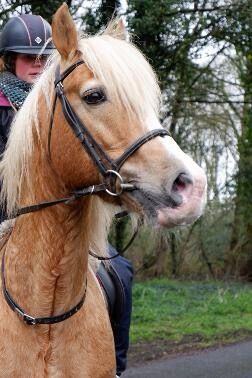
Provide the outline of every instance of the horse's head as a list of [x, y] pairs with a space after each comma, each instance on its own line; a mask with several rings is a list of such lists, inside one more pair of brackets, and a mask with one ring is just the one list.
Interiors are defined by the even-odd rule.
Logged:
[[[158, 116], [160, 92], [155, 75], [149, 64], [139, 50], [126, 40], [126, 33], [121, 22], [113, 22], [101, 35], [79, 39], [76, 28], [66, 5], [62, 5], [54, 16], [52, 28], [53, 41], [58, 51], [32, 91], [20, 111], [12, 128], [8, 147], [0, 166], [0, 170], [3, 181], [2, 200], [7, 199], [7, 207], [10, 214], [19, 206], [53, 198], [55, 194], [63, 196], [79, 188], [104, 184], [102, 197], [105, 201], [116, 204], [136, 213], [144, 214], [154, 222], [167, 227], [192, 222], [201, 215], [205, 203], [206, 187], [206, 177], [203, 171], [190, 157], [183, 153], [176, 143], [160, 125]], [[53, 106], [54, 80], [56, 87], [57, 98]], [[51, 177], [51, 185], [44, 188], [45, 183], [49, 182]], [[119, 193], [119, 196], [111, 196], [110, 193]], [[107, 170], [115, 172], [107, 174]]]
[[[61, 73], [80, 59], [84, 61], [64, 77], [64, 93], [73, 110], [95, 140], [110, 159], [115, 161], [138, 139], [152, 130], [161, 128], [158, 117], [159, 90], [154, 73], [144, 57], [132, 44], [126, 41], [126, 35], [122, 22], [113, 23], [102, 35], [79, 40], [75, 25], [68, 11], [67, 6], [63, 5], [55, 14], [52, 27], [53, 41], [60, 55], [60, 69]], [[160, 224], [168, 227], [192, 222], [200, 216], [205, 203], [206, 185], [206, 176], [200, 167], [182, 151], [170, 136], [158, 136], [142, 144], [137, 150], [128, 156], [119, 169], [124, 182], [130, 183], [134, 190], [120, 194], [120, 201], [125, 207], [136, 212], [145, 213]], [[57, 101], [51, 138], [51, 156], [54, 166], [69, 188], [81, 187], [101, 182], [101, 176], [98, 168], [87, 154], [68, 125], [67, 117], [62, 113], [62, 104]], [[105, 195], [103, 199], [111, 201], [110, 195]], [[116, 185], [122, 184], [118, 179]]]

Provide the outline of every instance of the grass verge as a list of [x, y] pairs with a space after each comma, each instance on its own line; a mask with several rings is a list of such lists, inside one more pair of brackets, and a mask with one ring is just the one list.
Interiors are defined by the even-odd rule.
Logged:
[[234, 282], [230, 283], [216, 282], [186, 282], [164, 279], [155, 279], [141, 283], [135, 283], [133, 289], [133, 310], [131, 328], [131, 343], [150, 343], [158, 340], [179, 343], [187, 342], [192, 340], [205, 345], [213, 345], [220, 342], [232, 342], [242, 334], [251, 334], [252, 330], [252, 285]]

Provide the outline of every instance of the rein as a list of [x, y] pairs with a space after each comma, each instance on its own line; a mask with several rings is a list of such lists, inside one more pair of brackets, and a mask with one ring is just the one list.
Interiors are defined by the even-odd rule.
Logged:
[[[51, 135], [57, 98], [60, 101], [63, 113], [70, 127], [79, 141], [94, 163], [103, 178], [104, 182], [79, 189], [73, 191], [69, 197], [42, 202], [18, 209], [16, 216], [38, 211], [45, 208], [64, 203], [68, 204], [85, 196], [101, 193], [106, 193], [112, 196], [118, 197], [125, 191], [137, 190], [137, 186], [127, 182], [125, 183], [119, 172], [125, 161], [143, 145], [147, 142], [158, 136], [164, 137], [170, 135], [168, 131], [163, 129], [159, 129], [151, 130], [131, 144], [122, 154], [121, 156], [114, 160], [111, 159], [97, 142], [75, 112], [64, 93], [64, 86], [63, 81], [68, 75], [80, 65], [85, 64], [84, 60], [78, 60], [64, 71], [60, 73], [59, 65], [56, 69], [55, 78], [55, 95], [49, 128], [48, 139], [48, 150], [50, 158], [50, 147]], [[4, 255], [3, 253], [1, 269], [3, 292], [6, 302], [14, 312], [16, 312], [27, 325], [46, 324], [52, 324], [60, 322], [70, 317], [80, 310], [85, 300], [87, 287], [87, 281], [83, 296], [78, 304], [68, 311], [60, 315], [36, 318], [25, 313], [19, 305], [14, 300], [6, 288], [5, 273]], [[98, 258], [104, 261], [118, 256], [116, 255], [109, 258]], [[116, 190], [116, 183], [118, 179], [120, 189]], [[99, 257], [90, 250], [90, 254], [97, 258]]]
[[87, 281], [86, 281], [84, 294], [78, 304], [66, 312], [62, 314], [54, 316], [42, 317], [34, 317], [26, 313], [15, 301], [7, 290], [6, 285], [4, 273], [5, 263], [4, 259], [5, 255], [4, 251], [2, 258], [2, 267], [1, 271], [2, 281], [2, 288], [5, 300], [9, 306], [27, 325], [48, 324], [53, 324], [61, 322], [67, 319], [79, 311], [83, 304], [85, 300], [87, 289]]

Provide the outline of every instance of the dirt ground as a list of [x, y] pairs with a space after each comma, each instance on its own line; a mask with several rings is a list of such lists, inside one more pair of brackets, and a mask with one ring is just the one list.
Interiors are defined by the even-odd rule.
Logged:
[[248, 332], [247, 330], [241, 330], [225, 336], [225, 339], [216, 340], [210, 344], [205, 342], [200, 335], [186, 336], [182, 341], [178, 342], [171, 341], [167, 340], [158, 340], [154, 342], [145, 343], [143, 342], [130, 345], [128, 355], [128, 367], [131, 367], [140, 365], [147, 361], [157, 360], [159, 359], [166, 358], [169, 356], [177, 356], [181, 354], [192, 354], [196, 351], [205, 349], [216, 348], [223, 345], [233, 344], [238, 342], [252, 339], [252, 332]]

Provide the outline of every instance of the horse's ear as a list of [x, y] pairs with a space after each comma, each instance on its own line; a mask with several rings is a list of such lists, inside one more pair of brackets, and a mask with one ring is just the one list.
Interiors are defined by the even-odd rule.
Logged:
[[122, 18], [121, 18], [111, 22], [108, 26], [105, 31], [105, 34], [107, 34], [115, 38], [125, 40], [129, 40], [129, 34], [125, 26], [124, 22]]
[[70, 14], [66, 3], [63, 3], [57, 11], [53, 17], [52, 24], [52, 36], [53, 42], [60, 54], [63, 59], [67, 59], [77, 51], [78, 45], [78, 35], [76, 27]]

